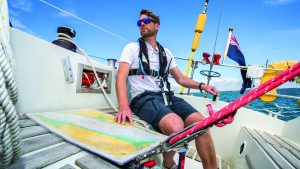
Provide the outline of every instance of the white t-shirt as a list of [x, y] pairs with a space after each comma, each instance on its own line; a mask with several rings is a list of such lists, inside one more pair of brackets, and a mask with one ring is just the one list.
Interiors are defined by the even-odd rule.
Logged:
[[[146, 75], [145, 74], [144, 79], [142, 75], [134, 75], [132, 76], [128, 76], [128, 82], [130, 86], [130, 90], [131, 98], [133, 98], [138, 95], [144, 92], [145, 91], [150, 91], [157, 92], [162, 90], [159, 88], [159, 84], [160, 80], [156, 77], [150, 76], [151, 75]], [[124, 48], [120, 58], [120, 62], [125, 62], [130, 64], [130, 69], [138, 69], [139, 67], [139, 52], [140, 48], [138, 42], [134, 42], [136, 43], [130, 43]], [[157, 46], [155, 51], [150, 44], [146, 43], [147, 46], [150, 65], [150, 69], [154, 70], [159, 71], [159, 55], [158, 48]], [[173, 69], [177, 66], [174, 57], [170, 51], [170, 50], [164, 48], [167, 58], [167, 64], [170, 64], [169, 70]], [[165, 91], [167, 91], [166, 84], [165, 86]], [[170, 63], [171, 57], [172, 59], [171, 63]]]

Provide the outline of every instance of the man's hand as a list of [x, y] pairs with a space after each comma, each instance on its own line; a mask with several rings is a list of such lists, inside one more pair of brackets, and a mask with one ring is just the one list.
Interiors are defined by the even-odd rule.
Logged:
[[132, 112], [129, 106], [128, 106], [124, 108], [120, 107], [119, 108], [118, 112], [115, 117], [114, 121], [118, 123], [125, 124], [127, 118], [132, 126], [133, 122]]
[[218, 95], [219, 92], [218, 91], [215, 86], [202, 85], [201, 87], [202, 89], [203, 90], [210, 94], [214, 95]]

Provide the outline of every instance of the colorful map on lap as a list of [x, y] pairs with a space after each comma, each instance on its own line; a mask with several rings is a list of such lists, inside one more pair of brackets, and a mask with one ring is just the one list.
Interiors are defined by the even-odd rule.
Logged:
[[122, 165], [126, 163], [137, 156], [155, 148], [163, 141], [166, 139], [166, 136], [138, 126], [132, 126], [128, 124], [122, 125], [114, 122], [114, 117], [96, 110], [81, 110], [77, 111], [55, 112], [34, 113], [26, 115], [41, 125], [47, 128], [54, 133], [59, 135], [66, 140], [99, 155], [117, 163], [117, 164]]

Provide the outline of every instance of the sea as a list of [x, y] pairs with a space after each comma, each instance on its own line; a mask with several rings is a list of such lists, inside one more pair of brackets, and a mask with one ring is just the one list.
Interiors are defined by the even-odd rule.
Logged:
[[[300, 100], [293, 99], [287, 98], [280, 98], [278, 97], [277, 99], [271, 102], [263, 102], [259, 99], [256, 99], [249, 104], [243, 107], [258, 111], [265, 114], [275, 116], [279, 119], [286, 121], [288, 121], [295, 118], [300, 116]], [[242, 96], [243, 95], [238, 92], [240, 91], [221, 91], [219, 96], [219, 100], [222, 101], [226, 102], [230, 102], [235, 100]], [[277, 89], [277, 93], [279, 94], [300, 97], [300, 88], [286, 88], [282, 89]], [[203, 97], [204, 95], [201, 93], [196, 92], [198, 93], [191, 93], [195, 96]], [[212, 98], [212, 95], [207, 97]], [[248, 93], [246, 91], [244, 94]], [[274, 112], [272, 113], [269, 112]]]

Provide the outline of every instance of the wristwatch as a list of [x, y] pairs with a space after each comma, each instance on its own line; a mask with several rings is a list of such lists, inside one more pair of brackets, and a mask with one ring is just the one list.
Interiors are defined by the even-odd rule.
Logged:
[[205, 85], [205, 83], [201, 82], [199, 85], [199, 89], [201, 93], [203, 93], [202, 89], [202, 85]]

